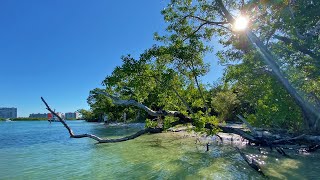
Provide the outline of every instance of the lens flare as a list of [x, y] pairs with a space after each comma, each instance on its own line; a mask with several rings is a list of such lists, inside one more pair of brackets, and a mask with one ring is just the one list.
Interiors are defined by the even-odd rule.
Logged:
[[244, 16], [240, 16], [235, 19], [234, 28], [233, 26], [234, 30], [239, 31], [245, 30], [248, 26], [249, 22], [248, 18]]

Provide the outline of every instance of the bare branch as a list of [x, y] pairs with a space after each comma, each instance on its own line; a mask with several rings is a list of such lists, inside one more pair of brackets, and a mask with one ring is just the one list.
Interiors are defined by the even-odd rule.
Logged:
[[134, 106], [143, 110], [147, 112], [149, 115], [154, 116], [171, 116], [175, 117], [176, 115], [176, 113], [181, 113], [177, 111], [163, 111], [165, 110], [159, 111], [154, 111], [148, 107], [134, 100], [123, 100], [111, 95], [106, 92], [102, 91], [99, 91], [96, 93], [101, 94], [102, 94], [112, 99], [113, 103], [117, 105], [130, 106]]
[[185, 41], [191, 37], [189, 36], [192, 36], [198, 32], [203, 26], [207, 24], [208, 23], [202, 23], [197, 29], [190, 34], [184, 39], [182, 40]]
[[134, 139], [144, 134], [149, 133], [159, 133], [163, 131], [163, 129], [161, 128], [147, 128], [139, 131], [132, 135], [116, 139], [104, 139], [92, 134], [80, 134], [78, 135], [74, 134], [72, 130], [68, 125], [58, 114], [53, 111], [44, 99], [42, 96], [41, 99], [46, 106], [46, 109], [52, 113], [54, 115], [55, 115], [68, 131], [70, 135], [71, 138], [82, 138], [87, 137], [95, 140], [99, 142], [97, 143], [113, 143], [125, 141]]
[[196, 16], [192, 15], [188, 15], [184, 17], [183, 18], [183, 19], [190, 18], [196, 19], [202, 22], [197, 28], [197, 29], [190, 34], [186, 37], [184, 37], [186, 38], [182, 40], [185, 41], [191, 36], [197, 33], [203, 26], [208, 25], [213, 25], [221, 27], [229, 31], [232, 31], [227, 27], [226, 27], [222, 25], [229, 24], [229, 22], [225, 21], [210, 21], [206, 19]]
[[46, 109], [52, 113], [54, 115], [55, 115], [64, 126], [68, 131], [70, 135], [70, 137], [74, 136], [74, 134], [72, 130], [66, 123], [57, 113], [52, 110], [42, 96], [41, 99], [46, 106]]
[[[223, 133], [231, 133], [239, 135], [250, 142], [255, 143], [257, 146], [258, 144], [270, 146], [277, 144], [280, 144], [289, 140], [293, 141], [301, 138], [302, 139], [314, 142], [319, 142], [320, 140], [312, 136], [310, 137], [304, 137], [304, 136], [288, 139], [277, 140], [273, 141], [249, 134], [241, 129], [225, 126], [219, 125], [215, 125], [210, 123], [206, 123], [204, 127], [205, 128], [210, 130], [219, 128]], [[128, 106], [131, 105], [138, 107], [146, 111], [149, 115], [154, 116], [168, 116], [177, 117], [179, 120], [171, 123], [170, 125], [173, 126], [180, 124], [184, 124], [189, 123], [195, 126], [197, 124], [195, 120], [183, 114], [178, 111], [154, 111], [144, 105], [133, 100], [122, 100], [109, 94], [105, 92], [99, 92], [102, 94], [112, 99], [115, 104]], [[49, 106], [43, 98], [41, 98], [44, 103], [49, 111], [58, 117], [59, 120], [68, 130], [71, 138], [82, 138], [87, 137], [95, 140], [99, 143], [113, 143], [125, 141], [129, 140], [134, 139], [144, 134], [149, 133], [159, 133], [163, 131], [163, 128], [148, 128], [139, 131], [132, 135], [116, 139], [104, 139], [92, 134], [83, 134], [75, 135], [72, 130], [62, 118], [55, 113]]]
[[207, 20], [207, 19], [202, 18], [197, 16], [189, 15], [184, 17], [186, 18], [190, 17], [201, 21], [204, 23], [211, 25], [220, 25], [227, 24], [230, 22], [224, 21], [216, 22]]

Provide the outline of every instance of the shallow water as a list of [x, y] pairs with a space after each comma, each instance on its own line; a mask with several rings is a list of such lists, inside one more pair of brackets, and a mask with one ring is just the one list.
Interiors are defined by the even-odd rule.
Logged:
[[[125, 179], [264, 179], [261, 175], [251, 169], [231, 145], [222, 145], [214, 142], [210, 147], [210, 151], [206, 152], [204, 144], [195, 143], [195, 137], [186, 137], [184, 133], [165, 133], [150, 135], [145, 135], [130, 141], [112, 144], [96, 144], [92, 139], [71, 139], [60, 123], [34, 122], [0, 122], [0, 179]], [[264, 155], [255, 149], [249, 148], [243, 148], [244, 153], [259, 158], [265, 174], [271, 179], [317, 179], [320, 175], [320, 154], [316, 153], [307, 155], [292, 153], [290, 158], [285, 158], [275, 152], [266, 151]], [[107, 128], [103, 125], [96, 123], [89, 123], [82, 121], [68, 121], [70, 125], [76, 133], [93, 133], [103, 137], [114, 137], [128, 135], [138, 130], [142, 126], [124, 127], [113, 126]]]

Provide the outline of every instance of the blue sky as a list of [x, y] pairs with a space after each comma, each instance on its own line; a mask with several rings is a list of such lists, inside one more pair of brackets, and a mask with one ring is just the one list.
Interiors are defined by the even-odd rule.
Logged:
[[[114, 67], [121, 64], [121, 55], [132, 54], [135, 58], [146, 49], [156, 42], [153, 39], [153, 32], [163, 33], [166, 26], [160, 12], [166, 5], [167, 1], [141, 0], [119, 0], [115, 1], [99, 0], [92, 1], [84, 0], [30, 0], [26, 1], [16, 0], [0, 0], [0, 107], [18, 107], [18, 116], [27, 116], [31, 113], [47, 112], [39, 97], [43, 96], [49, 104], [60, 112], [76, 111], [81, 108], [88, 108], [86, 101], [90, 90], [101, 86], [101, 82], [107, 75], [111, 73]], [[217, 65], [216, 57], [210, 55], [205, 59], [212, 64], [211, 72], [203, 79], [207, 82], [212, 82], [222, 75], [222, 68]]]

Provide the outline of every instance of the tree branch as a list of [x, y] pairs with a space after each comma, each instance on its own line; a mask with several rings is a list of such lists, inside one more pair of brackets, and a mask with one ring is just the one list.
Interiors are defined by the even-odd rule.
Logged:
[[71, 138], [82, 138], [87, 137], [95, 140], [99, 143], [113, 143], [125, 141], [134, 139], [144, 134], [149, 133], [159, 133], [163, 131], [163, 129], [161, 128], [147, 128], [139, 131], [134, 134], [125, 137], [114, 139], [104, 139], [92, 134], [77, 134], [79, 135], [74, 134], [72, 130], [68, 125], [58, 114], [53, 111], [44, 99], [42, 96], [41, 99], [46, 106], [46, 109], [54, 115], [55, 115], [68, 131], [70, 135]]
[[319, 61], [320, 59], [320, 55], [318, 55], [313, 52], [307, 48], [305, 47], [307, 46], [301, 45], [297, 42], [296, 41], [291, 39], [287, 37], [276, 35], [274, 35], [275, 38], [283, 42], [288, 45], [290, 45], [290, 44], [297, 50], [303, 53], [308, 55], [314, 59], [314, 60]]
[[148, 107], [134, 100], [124, 100], [120, 99], [117, 97], [111, 95], [106, 92], [102, 91], [99, 91], [96, 93], [101, 94], [102, 94], [108, 97], [112, 100], [114, 104], [118, 105], [129, 106], [134, 106], [143, 110], [147, 112], [149, 115], [154, 116], [170, 116], [175, 117], [177, 113], [181, 113], [177, 111], [167, 111], [163, 110], [159, 111], [154, 111]]
[[236, 150], [247, 163], [248, 165], [254, 169], [263, 176], [266, 177], [264, 173], [262, 171], [260, 166], [252, 156], [251, 161], [243, 152], [242, 153], [238, 147], [235, 147]]
[[245, 125], [246, 123], [246, 125], [249, 129], [254, 135], [255, 136], [259, 136], [259, 135], [255, 129], [247, 122], [247, 120], [240, 115], [236, 115]]
[[232, 31], [227, 27], [226, 27], [222, 25], [227, 24], [230, 22], [224, 21], [220, 21], [222, 22], [216, 21], [210, 21], [206, 19], [196, 16], [192, 15], [188, 15], [182, 18], [185, 19], [189, 17], [192, 18], [196, 19], [202, 22], [197, 28], [197, 29], [193, 31], [193, 32], [183, 39], [183, 41], [186, 41], [191, 36], [197, 33], [203, 26], [208, 25], [213, 25], [221, 27], [227, 30]]
[[189, 17], [202, 21], [204, 23], [211, 25], [220, 25], [227, 24], [230, 22], [224, 21], [218, 22], [210, 21], [200, 17], [192, 15], [188, 15], [184, 17], [184, 19]]
[[[270, 146], [278, 144], [282, 144], [283, 142], [290, 141], [296, 141], [301, 139], [316, 143], [320, 142], [320, 138], [312, 136], [299, 136], [294, 138], [278, 140], [271, 141], [273, 140], [267, 137], [263, 138], [252, 135], [240, 129], [226, 126], [218, 125], [214, 125], [210, 123], [206, 123], [204, 127], [205, 128], [210, 130], [219, 128], [223, 133], [231, 133], [236, 134], [242, 137], [252, 143]], [[122, 100], [111, 95], [105, 92], [100, 91], [99, 93], [105, 95], [110, 98], [111, 98], [114, 103], [118, 105], [124, 105], [128, 106], [130, 105], [135, 106], [146, 111], [149, 115], [154, 116], [168, 116], [177, 117], [179, 120], [171, 123], [170, 125], [173, 126], [180, 124], [185, 124], [189, 123], [196, 127], [196, 121], [190, 117], [186, 116], [178, 111], [164, 111], [166, 110], [158, 111], [154, 111], [144, 105], [133, 100]], [[134, 139], [144, 134], [149, 133], [161, 133], [163, 130], [163, 128], [148, 128], [139, 131], [134, 134], [125, 137], [114, 139], [104, 139], [92, 134], [74, 134], [72, 130], [64, 120], [56, 113], [51, 109], [45, 100], [41, 96], [41, 99], [46, 106], [46, 109], [56, 116], [57, 116], [59, 120], [69, 132], [71, 138], [82, 138], [87, 137], [95, 140], [99, 143], [113, 143], [125, 141], [129, 140]]]
[[184, 38], [183, 41], [185, 41], [191, 37], [189, 36], [192, 36], [198, 32], [203, 26], [209, 24], [207, 23], [203, 23], [199, 26], [198, 27], [198, 28], [190, 34], [188, 35], [186, 35], [188, 36]]
[[219, 7], [221, 11], [222, 15], [222, 16], [226, 18], [228, 22], [233, 23], [235, 21], [233, 17], [226, 8], [223, 3], [222, 0], [216, 0], [217, 4]]
[[[185, 124], [190, 123], [195, 126], [196, 122], [192, 118], [187, 116], [183, 114], [178, 111], [168, 111], [164, 110], [160, 111], [154, 111], [142, 104], [134, 100], [122, 100], [107, 93], [103, 91], [101, 91], [97, 93], [103, 94], [112, 99], [113, 103], [119, 105], [124, 105], [128, 106], [131, 105], [137, 107], [146, 111], [149, 115], [154, 116], [168, 116], [175, 117], [179, 118], [179, 120], [171, 123], [170, 125], [173, 126], [180, 124]], [[259, 140], [253, 136], [239, 129], [218, 125], [217, 126], [210, 123], [206, 123], [205, 126], [206, 129], [211, 129], [209, 130], [216, 129], [221, 129], [223, 132], [228, 133], [233, 133], [239, 135], [253, 143], [259, 143]]]

